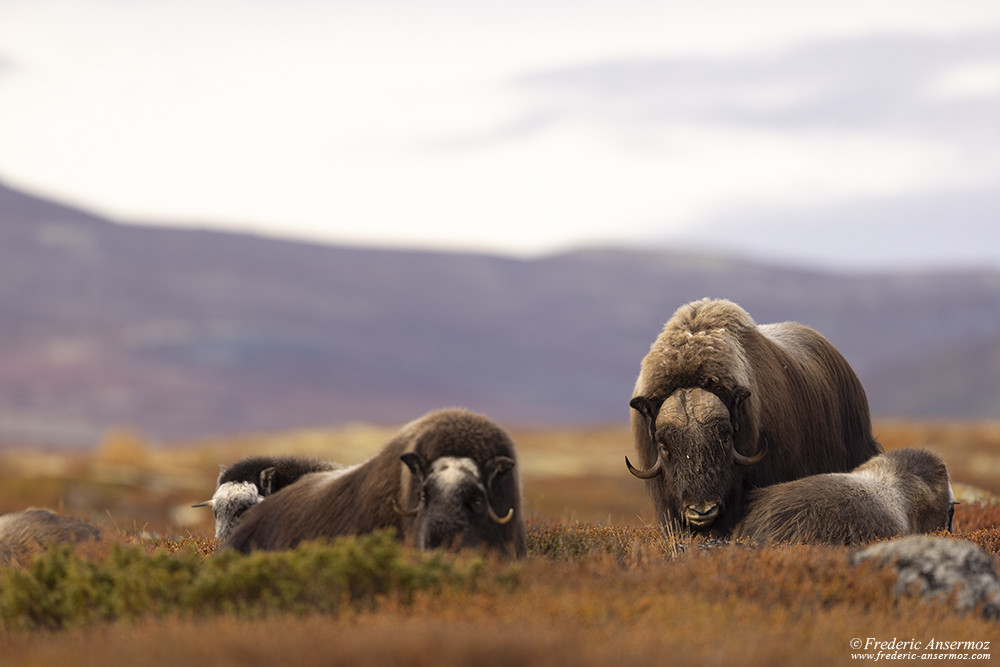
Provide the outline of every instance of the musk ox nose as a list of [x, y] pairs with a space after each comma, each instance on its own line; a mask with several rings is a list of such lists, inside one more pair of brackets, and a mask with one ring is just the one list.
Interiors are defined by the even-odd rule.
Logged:
[[717, 516], [719, 512], [719, 504], [715, 501], [702, 501], [696, 504], [688, 504], [685, 508], [684, 516], [688, 523], [697, 527], [705, 527], [711, 524]]

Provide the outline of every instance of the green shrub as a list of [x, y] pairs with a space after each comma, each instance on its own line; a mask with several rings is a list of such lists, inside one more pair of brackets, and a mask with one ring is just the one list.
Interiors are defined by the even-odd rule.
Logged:
[[114, 545], [103, 558], [84, 558], [67, 545], [54, 545], [23, 568], [0, 569], [0, 627], [32, 629], [58, 629], [104, 621], [135, 618], [148, 613], [176, 613], [192, 615], [230, 613], [246, 617], [259, 617], [274, 613], [336, 613], [345, 607], [372, 607], [379, 599], [390, 596], [408, 605], [417, 591], [475, 586], [486, 570], [483, 560], [415, 552], [401, 545], [388, 530], [364, 536], [343, 538], [329, 544], [308, 544], [292, 551], [258, 552], [246, 556], [233, 552], [221, 552], [208, 559], [195, 547], [170, 553], [162, 548], [149, 553], [137, 546]]

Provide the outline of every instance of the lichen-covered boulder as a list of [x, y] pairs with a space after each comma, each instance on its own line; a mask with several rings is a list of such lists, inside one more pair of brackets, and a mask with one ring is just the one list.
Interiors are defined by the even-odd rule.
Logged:
[[918, 594], [927, 599], [938, 602], [948, 601], [953, 594], [955, 610], [965, 613], [978, 608], [984, 617], [1000, 620], [1000, 581], [990, 555], [975, 544], [957, 539], [920, 535], [906, 537], [876, 544], [852, 553], [849, 560], [853, 564], [871, 560], [886, 564], [891, 563], [899, 574], [893, 591], [895, 595]]

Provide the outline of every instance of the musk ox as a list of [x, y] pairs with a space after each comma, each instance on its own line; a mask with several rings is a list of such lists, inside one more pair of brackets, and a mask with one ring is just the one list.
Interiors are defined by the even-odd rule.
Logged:
[[84, 521], [61, 516], [47, 509], [32, 508], [27, 510], [0, 515], [0, 565], [23, 564], [28, 557], [42, 551], [47, 544], [58, 542], [77, 543], [100, 539], [100, 531], [93, 525]]
[[379, 453], [365, 462], [342, 471], [312, 473], [248, 509], [223, 547], [243, 551], [292, 548], [303, 541], [366, 533], [380, 528], [395, 527], [401, 538], [421, 549], [484, 546], [504, 554], [520, 557], [526, 554], [525, 532], [515, 448], [508, 434], [487, 418], [459, 409], [446, 409], [428, 414], [406, 425]]
[[883, 450], [872, 436], [869, 408], [861, 383], [840, 353], [816, 330], [794, 322], [757, 325], [746, 311], [731, 301], [706, 299], [681, 306], [667, 323], [643, 360], [630, 405], [634, 444], [642, 469], [636, 469], [625, 457], [631, 474], [646, 480], [660, 525], [686, 524], [691, 530], [726, 536], [743, 516], [745, 493], [757, 488], [825, 472], [847, 472]]
[[220, 539], [226, 539], [244, 511], [273, 493], [296, 481], [304, 475], [313, 472], [343, 470], [343, 465], [317, 458], [285, 456], [252, 456], [241, 459], [230, 467], [221, 464], [216, 490], [211, 499], [191, 506], [194, 507], [212, 507], [215, 519], [215, 536]]
[[850, 472], [820, 474], [752, 491], [747, 515], [734, 531], [733, 536], [761, 544], [784, 542], [852, 545], [909, 534], [933, 532], [946, 528], [950, 533], [954, 508], [954, 498], [945, 463], [936, 455], [923, 449], [900, 449], [873, 457]]

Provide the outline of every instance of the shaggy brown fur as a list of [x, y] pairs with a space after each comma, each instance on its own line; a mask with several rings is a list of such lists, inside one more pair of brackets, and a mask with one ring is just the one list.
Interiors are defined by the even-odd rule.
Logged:
[[[636, 452], [643, 467], [651, 470], [659, 461], [662, 473], [646, 481], [660, 524], [685, 523], [693, 529], [727, 535], [744, 514], [744, 495], [753, 489], [820, 473], [848, 471], [883, 450], [872, 436], [868, 402], [860, 382], [844, 358], [818, 331], [794, 322], [757, 326], [747, 312], [731, 301], [706, 299], [681, 306], [667, 323], [643, 360], [633, 395], [631, 419]], [[751, 457], [766, 451], [761, 461], [752, 465], [736, 465], [737, 456]]]
[[[244, 551], [291, 548], [303, 541], [366, 533], [380, 528], [395, 527], [401, 537], [421, 548], [441, 546], [482, 544], [521, 557], [526, 551], [521, 495], [514, 443], [504, 431], [488, 419], [456, 408], [427, 414], [404, 427], [376, 456], [361, 464], [342, 471], [311, 473], [247, 510], [224, 547]], [[469, 495], [466, 504], [447, 505], [447, 509], [468, 510], [468, 515], [441, 517], [436, 511], [443, 506], [424, 497], [433, 489], [409, 466], [419, 460], [428, 468], [441, 457], [468, 457], [478, 468], [478, 486], [463, 486], [462, 492]], [[502, 525], [488, 519], [486, 507], [502, 517], [513, 509], [513, 519]], [[434, 536], [435, 525], [449, 524], [450, 540]], [[416, 506], [416, 516], [405, 517], [401, 514]], [[400, 458], [411, 453], [420, 457], [407, 456], [407, 464]]]
[[850, 472], [816, 475], [754, 491], [747, 516], [734, 532], [734, 536], [763, 544], [782, 542], [823, 543], [838, 545], [854, 545], [901, 535], [932, 532], [946, 528], [950, 530], [953, 496], [945, 463], [936, 455], [922, 449], [900, 449], [874, 457]]
[[258, 488], [262, 496], [267, 496], [293, 483], [307, 473], [338, 470], [345, 468], [342, 464], [315, 457], [283, 456], [249, 456], [238, 461], [230, 467], [220, 465], [220, 472], [217, 481], [217, 486], [230, 482], [252, 481]]
[[84, 521], [61, 516], [49, 510], [32, 508], [27, 510], [0, 515], [0, 565], [21, 565], [32, 555], [43, 551], [46, 545], [55, 542], [77, 543], [100, 539], [100, 531], [94, 526]]

